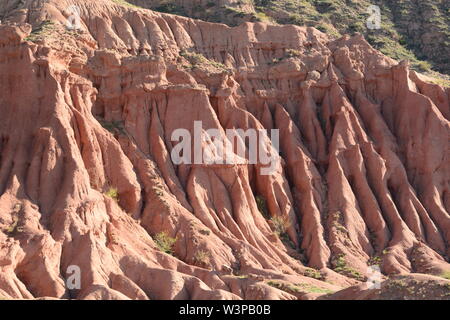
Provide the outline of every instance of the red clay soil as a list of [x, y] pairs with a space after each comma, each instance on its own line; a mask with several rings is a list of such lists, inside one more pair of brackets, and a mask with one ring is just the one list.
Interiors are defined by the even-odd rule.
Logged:
[[[407, 62], [396, 62], [371, 47], [360, 35], [333, 40], [314, 28], [247, 22], [235, 28], [121, 5], [109, 0], [26, 1], [25, 9], [6, 11], [0, 30], [0, 297], [17, 299], [52, 298], [95, 299], [229, 299], [402, 298], [412, 293], [407, 288], [442, 288], [413, 295], [449, 299], [449, 280], [424, 274], [448, 275], [450, 250], [450, 91], [409, 69]], [[204, 128], [216, 128], [224, 135], [226, 129], [279, 129], [281, 150], [274, 175], [261, 175], [262, 165], [175, 165], [171, 159], [173, 130], [183, 128], [193, 132], [194, 121], [202, 121]], [[386, 280], [387, 293], [364, 290], [369, 265], [378, 264]], [[68, 6], [77, 5], [81, 13], [81, 31], [67, 31]], [[69, 290], [65, 285], [70, 265], [81, 269], [81, 289]], [[155, 240], [164, 233], [175, 242], [168, 255]], [[281, 237], [276, 234], [274, 221], [288, 221]]]

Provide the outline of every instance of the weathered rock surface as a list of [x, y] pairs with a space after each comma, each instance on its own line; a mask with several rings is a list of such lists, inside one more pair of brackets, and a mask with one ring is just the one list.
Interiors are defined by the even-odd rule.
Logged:
[[[331, 293], [365, 281], [369, 265], [379, 264], [384, 275], [423, 273], [440, 275], [450, 271], [450, 185], [449, 137], [450, 90], [428, 82], [426, 78], [371, 48], [361, 36], [332, 40], [313, 28], [246, 23], [234, 28], [115, 4], [110, 0], [25, 1], [24, 9], [12, 11], [0, 27], [0, 296], [5, 298], [152, 299], [277, 299], [316, 298], [317, 295], [299, 294], [273, 283], [293, 283]], [[174, 165], [170, 156], [175, 144], [170, 138], [173, 131], [182, 127], [193, 133], [195, 121], [202, 121], [204, 129], [217, 128], [223, 136], [226, 129], [280, 129], [280, 156], [274, 175], [261, 175], [262, 165]], [[163, 232], [174, 239], [173, 256], [160, 251], [154, 239]], [[70, 290], [66, 285], [70, 265], [81, 269], [81, 290]], [[66, 30], [73, 4], [79, 8], [81, 30]], [[281, 240], [274, 232], [274, 221], [289, 221]], [[111, 198], [109, 190], [117, 190], [117, 199]]]

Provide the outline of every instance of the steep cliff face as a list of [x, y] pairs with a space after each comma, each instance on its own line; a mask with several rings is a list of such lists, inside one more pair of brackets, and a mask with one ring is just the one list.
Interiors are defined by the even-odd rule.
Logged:
[[[377, 52], [360, 35], [332, 40], [314, 28], [247, 22], [235, 28], [123, 5], [113, 0], [23, 1], [18, 9], [13, 1], [5, 1], [0, 38], [0, 296], [8, 298], [157, 299], [311, 299], [355, 285], [359, 288], [367, 278], [369, 265], [379, 265], [384, 275], [419, 273], [443, 275], [449, 272], [450, 238], [449, 142], [450, 90], [432, 83], [428, 78]], [[272, 175], [262, 175], [262, 163], [229, 165], [175, 164], [170, 156], [176, 144], [170, 137], [176, 129], [185, 129], [194, 135], [194, 121], [202, 121], [204, 129], [217, 129], [223, 138], [227, 129], [280, 129], [280, 154]], [[81, 289], [70, 289], [65, 284], [73, 265], [81, 271]], [[80, 15], [79, 30], [67, 30], [75, 5]], [[448, 286], [448, 281], [422, 275], [437, 286]], [[446, 292], [431, 290], [436, 297], [448, 297]]]

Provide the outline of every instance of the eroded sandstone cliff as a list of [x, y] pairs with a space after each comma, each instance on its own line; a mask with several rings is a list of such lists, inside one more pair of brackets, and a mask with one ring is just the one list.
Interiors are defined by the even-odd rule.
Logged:
[[[430, 82], [427, 78], [373, 49], [360, 35], [332, 40], [314, 28], [251, 23], [231, 27], [127, 6], [114, 0], [24, 1], [18, 9], [10, 5], [15, 1], [1, 1], [5, 18], [0, 27], [0, 295], [7, 298], [156, 299], [311, 299], [355, 285], [363, 286], [370, 265], [379, 265], [385, 277], [396, 274], [420, 273], [442, 275], [449, 272], [450, 238], [450, 173], [449, 148], [450, 90]], [[262, 165], [175, 165], [171, 158], [171, 132], [182, 127], [192, 132], [194, 121], [201, 121], [206, 128], [280, 129], [280, 157], [274, 175], [261, 175]], [[66, 285], [70, 265], [81, 269], [81, 289], [70, 290]], [[67, 25], [76, 5], [81, 17], [79, 30], [68, 30]], [[168, 254], [161, 250], [161, 236], [174, 243]], [[429, 280], [448, 290], [448, 281], [429, 276]], [[282, 221], [282, 233], [276, 227]]]

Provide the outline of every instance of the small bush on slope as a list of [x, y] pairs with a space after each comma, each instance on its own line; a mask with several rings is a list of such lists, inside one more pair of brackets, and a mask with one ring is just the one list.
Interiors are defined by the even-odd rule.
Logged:
[[119, 200], [119, 196], [118, 189], [114, 188], [109, 188], [111, 189], [107, 189], [109, 190], [105, 192], [105, 195], [110, 198], [115, 199], [113, 200], [117, 201]]
[[176, 239], [171, 237], [165, 232], [160, 232], [154, 236], [154, 240], [157, 247], [162, 251], [168, 254], [173, 255], [173, 247], [177, 240]]

